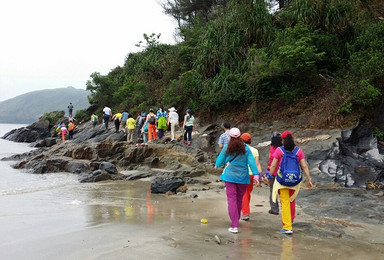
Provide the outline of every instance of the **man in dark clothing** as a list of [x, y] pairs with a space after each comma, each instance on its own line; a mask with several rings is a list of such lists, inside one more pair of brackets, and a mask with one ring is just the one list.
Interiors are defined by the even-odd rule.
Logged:
[[72, 117], [73, 106], [71, 102], [68, 107], [69, 113], [69, 117]]

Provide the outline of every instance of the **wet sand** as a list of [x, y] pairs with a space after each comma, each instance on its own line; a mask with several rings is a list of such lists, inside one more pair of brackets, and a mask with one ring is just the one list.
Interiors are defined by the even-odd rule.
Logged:
[[[251, 209], [251, 218], [249, 222], [241, 221], [238, 235], [227, 232], [229, 222], [225, 192], [222, 183], [213, 182], [209, 190], [202, 191], [202, 186], [190, 186], [186, 194], [170, 196], [151, 194], [149, 188], [149, 182], [141, 180], [130, 182], [125, 181], [84, 184], [77, 183], [29, 193], [1, 196], [0, 203], [2, 207], [0, 215], [0, 259], [380, 259], [384, 252], [384, 229], [382, 225], [377, 225], [306, 215], [300, 205], [300, 198], [298, 198], [297, 215], [294, 225], [294, 235], [280, 235], [281, 224], [279, 216], [268, 215], [268, 187], [255, 188], [252, 194]], [[203, 225], [200, 221], [202, 217], [208, 219], [208, 223]], [[199, 196], [194, 200], [190, 196], [193, 192]], [[220, 238], [221, 244], [216, 243], [215, 234]]]

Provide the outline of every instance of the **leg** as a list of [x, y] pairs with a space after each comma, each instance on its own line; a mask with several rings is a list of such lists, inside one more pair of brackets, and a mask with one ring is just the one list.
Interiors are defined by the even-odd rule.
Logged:
[[290, 203], [289, 199], [290, 197], [289, 193], [289, 189], [280, 189], [279, 192], [280, 200], [282, 209], [281, 211], [282, 217], [283, 229], [288, 230], [292, 230], [291, 213]]
[[237, 222], [237, 226], [238, 228], [238, 223], [241, 215], [242, 203], [243, 198], [247, 188], [248, 184], [236, 184], [236, 188], [237, 192], [236, 191], [237, 199], [237, 217], [238, 215]]
[[149, 124], [148, 127], [148, 141], [151, 141], [153, 138], [153, 133], [152, 133], [154, 129], [153, 128], [151, 124]]
[[253, 189], [253, 175], [250, 175], [250, 184], [247, 185], [246, 190], [242, 199], [242, 211], [243, 215], [250, 215], [250, 207], [251, 193]]
[[239, 217], [237, 204], [237, 200], [236, 191], [237, 193], [236, 185], [235, 183], [225, 182], [226, 191], [228, 206], [228, 210], [229, 216], [231, 220], [231, 227], [238, 227], [239, 225]]
[[[294, 199], [291, 203], [290, 201], [291, 218], [291, 222], [293, 223], [294, 222], [295, 214], [295, 201]], [[289, 196], [291, 197], [294, 193], [295, 191], [290, 189], [289, 192]]]
[[171, 139], [174, 140], [175, 138], [175, 123], [171, 123]]
[[274, 175], [270, 181], [271, 181], [270, 187], [270, 191], [269, 200], [272, 214], [275, 213], [279, 214], [279, 207], [277, 199], [275, 203], [272, 201], [272, 196], [273, 186], [275, 181], [275, 177]]
[[193, 127], [191, 126], [189, 127], [187, 127], [188, 137], [188, 143], [191, 143], [192, 135], [192, 131]]

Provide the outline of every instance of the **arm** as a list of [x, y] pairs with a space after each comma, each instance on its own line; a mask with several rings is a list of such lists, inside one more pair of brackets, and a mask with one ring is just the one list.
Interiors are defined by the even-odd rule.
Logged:
[[222, 166], [225, 162], [225, 158], [226, 148], [224, 149], [222, 149], [219, 155], [216, 160], [215, 165], [215, 169], [216, 169]]
[[270, 167], [270, 171], [271, 173], [275, 172], [278, 162], [278, 159], [276, 158], [274, 158], [272, 162]]
[[312, 184], [310, 175], [308, 166], [305, 160], [306, 159], [301, 159], [299, 163], [301, 168], [304, 172], [308, 180], [308, 188], [311, 189], [313, 188], [313, 184]]
[[256, 156], [255, 159], [257, 167], [257, 168], [260, 174], [262, 172], [262, 168], [259, 160], [259, 156]]

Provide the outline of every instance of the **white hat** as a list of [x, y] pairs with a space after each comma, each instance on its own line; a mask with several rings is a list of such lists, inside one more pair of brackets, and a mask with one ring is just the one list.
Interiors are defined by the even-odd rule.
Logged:
[[170, 112], [176, 112], [177, 110], [173, 107], [172, 107], [168, 109]]

